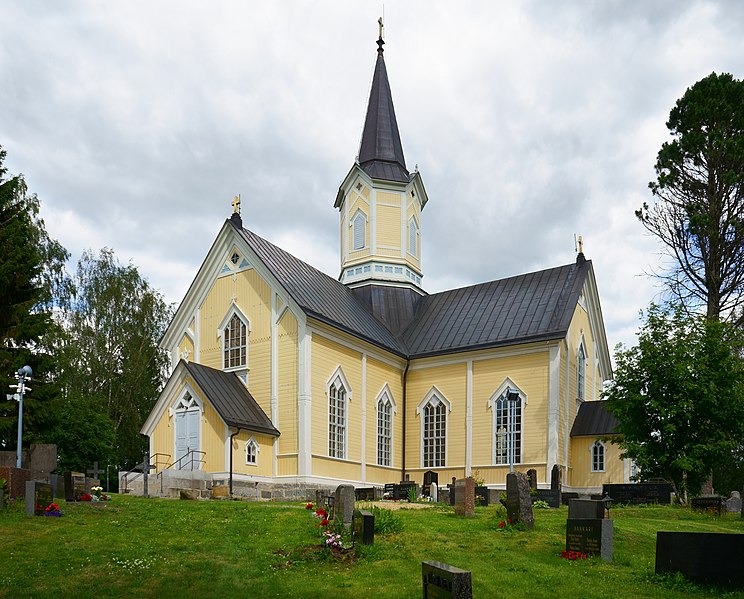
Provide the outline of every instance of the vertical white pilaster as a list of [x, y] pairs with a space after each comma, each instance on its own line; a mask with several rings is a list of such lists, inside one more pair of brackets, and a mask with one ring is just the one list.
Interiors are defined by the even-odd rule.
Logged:
[[366, 482], [366, 422], [367, 398], [367, 353], [362, 353], [361, 375], [362, 379], [361, 388], [361, 470], [361, 478], [362, 482]]
[[298, 346], [298, 458], [298, 476], [308, 476], [312, 475], [311, 428], [312, 406], [311, 381], [311, 359], [312, 333], [308, 331], [304, 322], [299, 325]]
[[558, 446], [559, 406], [560, 384], [560, 345], [550, 347], [549, 386], [548, 420], [547, 423], [547, 449], [546, 480], [550, 480], [551, 469], [558, 461]]
[[565, 429], [564, 436], [564, 463], [566, 470], [564, 478], [567, 482], [568, 469], [569, 463], [569, 441], [571, 417], [571, 409], [575, 412], [576, 408], [571, 406], [570, 389], [570, 368], [571, 360], [570, 355], [571, 349], [567, 337], [564, 341], [564, 346], [566, 351], [565, 370], [565, 421], [564, 425]]
[[[270, 398], [271, 421], [275, 428], [279, 429], [278, 414], [278, 339], [277, 304], [278, 298], [276, 293], [272, 290], [271, 297], [271, 378]], [[273, 466], [272, 468], [273, 476], [277, 476], [278, 472], [278, 442], [275, 441], [272, 445], [272, 452]]]
[[473, 361], [468, 359], [467, 364], [466, 389], [466, 456], [465, 473], [466, 477], [471, 475], [472, 459], [472, 415], [473, 393]]
[[194, 319], [195, 324], [193, 334], [194, 332], [194, 354], [193, 361], [200, 364], [200, 308], [197, 308]]
[[376, 239], [377, 235], [376, 204], [376, 191], [373, 187], [370, 191], [370, 216], [369, 220], [370, 234], [370, 245], [371, 255], [375, 256], [377, 246]]

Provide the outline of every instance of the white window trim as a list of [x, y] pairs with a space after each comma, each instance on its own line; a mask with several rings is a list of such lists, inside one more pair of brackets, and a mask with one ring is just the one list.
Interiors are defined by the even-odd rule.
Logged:
[[449, 415], [453, 409], [451, 403], [447, 398], [436, 386], [432, 386], [431, 388], [419, 403], [416, 409], [416, 413], [420, 418], [420, 465], [424, 469], [424, 443], [425, 423], [424, 410], [430, 403], [435, 407], [439, 402], [443, 403], [446, 407], [445, 436], [444, 462], [443, 466], [438, 466], [435, 468], [445, 468], [448, 466], [449, 420]]
[[[243, 311], [234, 300], [226, 313], [217, 330], [217, 335], [220, 341], [220, 350], [222, 370], [226, 372], [234, 372], [240, 376], [245, 374], [245, 380], [246, 386], [248, 381], [247, 374], [249, 370], [248, 366], [249, 362], [249, 340], [251, 332], [251, 326], [250, 321]], [[224, 331], [232, 318], [236, 314], [246, 327], [246, 360], [245, 365], [234, 367], [226, 367], [224, 356], [225, 351], [224, 344]]]
[[[244, 446], [245, 456], [245, 464], [250, 466], [257, 467], [258, 465], [258, 459], [260, 450], [260, 446], [253, 435], [246, 442]], [[255, 461], [253, 462], [248, 461], [248, 447], [253, 445], [255, 454]]]
[[[348, 460], [349, 416], [349, 405], [352, 399], [352, 393], [351, 386], [341, 366], [339, 365], [326, 383], [326, 401], [325, 403], [327, 412], [326, 425], [326, 450], [329, 457], [342, 460]], [[346, 391], [345, 396], [344, 416], [345, 418], [344, 424], [343, 457], [335, 456], [330, 456], [330, 402], [330, 387], [338, 380]]]
[[[197, 441], [197, 447], [196, 451], [200, 451], [202, 446], [202, 416], [204, 412], [204, 404], [199, 396], [190, 385], [184, 384], [182, 391], [176, 397], [169, 407], [169, 412], [170, 416], [175, 418], [176, 413], [199, 412], [199, 421]], [[175, 429], [175, 419], [173, 422], [173, 452], [172, 454], [174, 461], [177, 454], [177, 437]], [[177, 408], [178, 404], [184, 399], [187, 394], [190, 395], [189, 401], [192, 405], [185, 409], [181, 409]], [[196, 469], [201, 469], [201, 462], [196, 461]]]
[[509, 389], [518, 392], [520, 399], [520, 423], [519, 427], [520, 445], [520, 462], [515, 462], [515, 466], [524, 462], [524, 443], [525, 437], [524, 433], [525, 409], [528, 403], [528, 396], [510, 377], [506, 377], [502, 383], [487, 401], [487, 406], [492, 412], [491, 440], [492, 448], [492, 464], [502, 466], [505, 464], [497, 464], [497, 446], [495, 439], [497, 424], [497, 416], [496, 403], [504, 394]]
[[[576, 380], [577, 386], [576, 390], [577, 408], [577, 413], [580, 406], [586, 399], [587, 377], [588, 355], [583, 334], [582, 335], [576, 351], [576, 364], [577, 368], [576, 373]], [[584, 356], [583, 365], [583, 395], [579, 379], [580, 367], [581, 362], [580, 358], [582, 351]]]
[[[367, 241], [367, 228], [368, 216], [358, 207], [357, 209], [352, 217], [350, 222], [352, 231], [351, 240], [351, 251], [358, 251], [364, 249], [368, 246]], [[358, 220], [361, 215], [362, 239], [362, 245], [358, 247], [357, 244], [357, 235], [356, 233], [358, 224]]]
[[[607, 460], [606, 444], [600, 440], [596, 440], [590, 447], [590, 456], [591, 472], [595, 473], [596, 472], [606, 472], [606, 458]], [[594, 458], [594, 447], [602, 447], [602, 469], [595, 469]]]
[[[377, 465], [393, 467], [395, 463], [394, 457], [395, 437], [395, 430], [394, 426], [395, 420], [395, 415], [397, 412], [397, 405], [387, 382], [382, 388], [375, 398], [376, 422], [376, 461]], [[390, 429], [390, 464], [379, 464], [379, 404], [384, 395], [386, 396], [391, 406]]]

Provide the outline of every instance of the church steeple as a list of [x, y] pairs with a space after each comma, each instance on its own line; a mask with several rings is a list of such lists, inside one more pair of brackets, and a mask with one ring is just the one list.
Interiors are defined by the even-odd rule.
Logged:
[[358, 157], [339, 189], [334, 206], [340, 210], [341, 269], [340, 280], [351, 288], [384, 287], [406, 288], [418, 294], [422, 293], [421, 244], [421, 212], [428, 199], [418, 168], [412, 174], [407, 170], [392, 99], [384, 57], [382, 26], [381, 20], [377, 56]]
[[384, 43], [381, 26], [380, 36], [377, 41], [378, 51], [364, 127], [358, 157], [361, 168], [371, 177], [390, 181], [409, 182], [410, 176], [406, 166], [384, 59]]

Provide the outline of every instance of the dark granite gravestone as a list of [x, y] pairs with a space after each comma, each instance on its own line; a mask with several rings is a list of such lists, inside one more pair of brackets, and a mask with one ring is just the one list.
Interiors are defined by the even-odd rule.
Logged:
[[638, 504], [655, 503], [667, 505], [671, 504], [671, 496], [673, 489], [671, 483], [634, 483], [630, 484], [603, 484], [602, 496], [609, 495], [615, 504]]
[[556, 464], [552, 467], [551, 474], [551, 490], [557, 493], [558, 500], [558, 504], [561, 505], [562, 501], [562, 471], [561, 467]]
[[532, 507], [532, 502], [528, 480], [526, 475], [521, 472], [513, 472], [506, 475], [506, 504], [508, 518], [515, 523], [520, 522], [530, 529], [534, 528], [534, 517]]
[[696, 497], [691, 499], [691, 508], [696, 511], [714, 513], [720, 517], [723, 505], [723, 497], [716, 495], [706, 496]]
[[375, 496], [375, 487], [369, 487], [367, 488], [355, 488], [355, 496], [356, 500], [361, 501], [374, 501], [376, 497]]
[[430, 485], [433, 483], [439, 484], [438, 473], [434, 471], [429, 470], [424, 473], [423, 479], [422, 490], [422, 494], [425, 495], [430, 496]]
[[484, 486], [476, 486], [474, 489], [475, 500], [475, 504], [481, 506], [489, 506], [489, 491], [488, 487]]
[[364, 545], [372, 545], [374, 542], [374, 516], [369, 510], [355, 510], [353, 524], [354, 539]]
[[598, 500], [574, 499], [569, 500], [568, 519], [605, 519], [605, 506], [603, 502]]
[[417, 497], [418, 495], [418, 484], [414, 481], [401, 481], [396, 487], [396, 499], [404, 500], [409, 498], [409, 490], [413, 488], [416, 492]]
[[588, 555], [600, 555], [603, 560], [609, 562], [613, 562], [613, 550], [614, 522], [609, 519], [568, 519], [566, 527], [566, 550], [584, 553]]
[[744, 534], [724, 533], [679, 532], [661, 532], [657, 533], [655, 573], [681, 572], [689, 580], [718, 584], [744, 586], [744, 569], [742, 565], [744, 558]]
[[538, 500], [546, 502], [550, 508], [560, 508], [560, 501], [559, 492], [548, 489], [536, 489], [533, 496], [533, 500]]
[[334, 496], [334, 509], [335, 517], [341, 520], [346, 528], [350, 528], [353, 520], [355, 496], [353, 485], [339, 485], [336, 490]]
[[472, 587], [471, 572], [454, 567], [438, 561], [424, 561], [422, 566], [423, 598], [428, 599], [448, 598], [459, 599], [472, 599]]
[[26, 485], [25, 508], [27, 516], [39, 516], [44, 515], [46, 509], [53, 501], [53, 493], [51, 484], [36, 481], [27, 481]]
[[473, 478], [469, 477], [468, 478], [455, 480], [455, 511], [456, 515], [469, 517], [474, 515], [475, 497], [475, 483]]
[[79, 501], [81, 496], [86, 493], [86, 482], [84, 474], [77, 472], [64, 472], [65, 498], [66, 501]]
[[537, 489], [537, 473], [536, 469], [529, 469], [527, 472], [529, 483], [531, 489]]

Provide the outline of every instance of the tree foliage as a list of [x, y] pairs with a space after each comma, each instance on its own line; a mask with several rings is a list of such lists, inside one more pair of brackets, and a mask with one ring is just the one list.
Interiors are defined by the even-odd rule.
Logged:
[[659, 477], [671, 480], [679, 493], [697, 492], [712, 470], [725, 462], [740, 446], [744, 433], [744, 365], [741, 359], [744, 342], [738, 328], [715, 320], [687, 315], [681, 307], [663, 309], [652, 304], [638, 335], [638, 345], [628, 349], [618, 348], [615, 355], [616, 365], [614, 382], [604, 395], [608, 402], [608, 408], [618, 419], [624, 456], [634, 459], [644, 478]]
[[657, 179], [648, 184], [654, 196], [654, 205], [645, 204], [635, 214], [647, 230], [660, 239], [672, 261], [671, 269], [662, 275], [673, 295], [688, 307], [705, 306], [708, 318], [741, 319], [744, 285], [744, 81], [736, 80], [729, 74], [712, 73], [689, 88], [672, 109], [667, 124], [673, 140], [664, 143], [658, 153], [655, 168]]
[[3, 389], [0, 398], [0, 447], [14, 447], [17, 427], [17, 402], [6, 400], [6, 394], [14, 380], [12, 375], [26, 363], [34, 370], [33, 393], [24, 398], [24, 439], [27, 443], [42, 440], [55, 423], [54, 411], [50, 407], [58, 394], [53, 381], [54, 361], [49, 349], [49, 338], [55, 329], [51, 311], [56, 299], [63, 296], [69, 291], [69, 282], [64, 268], [68, 253], [57, 241], [50, 238], [39, 215], [40, 203], [37, 196], [29, 193], [22, 175], [6, 178], [7, 170], [2, 166], [6, 153], [0, 146], [0, 385]]
[[61, 380], [68, 401], [83, 397], [91, 405], [98, 405], [110, 420], [113, 432], [111, 452], [113, 463], [123, 468], [131, 467], [142, 459], [142, 453], [147, 446], [139, 431], [158, 396], [167, 358], [157, 344], [171, 316], [171, 311], [159, 293], [153, 289], [132, 264], [122, 265], [111, 250], [104, 248], [98, 256], [86, 250], [80, 259], [74, 279], [75, 291], [64, 314], [63, 323], [64, 333], [61, 340], [59, 358]]

